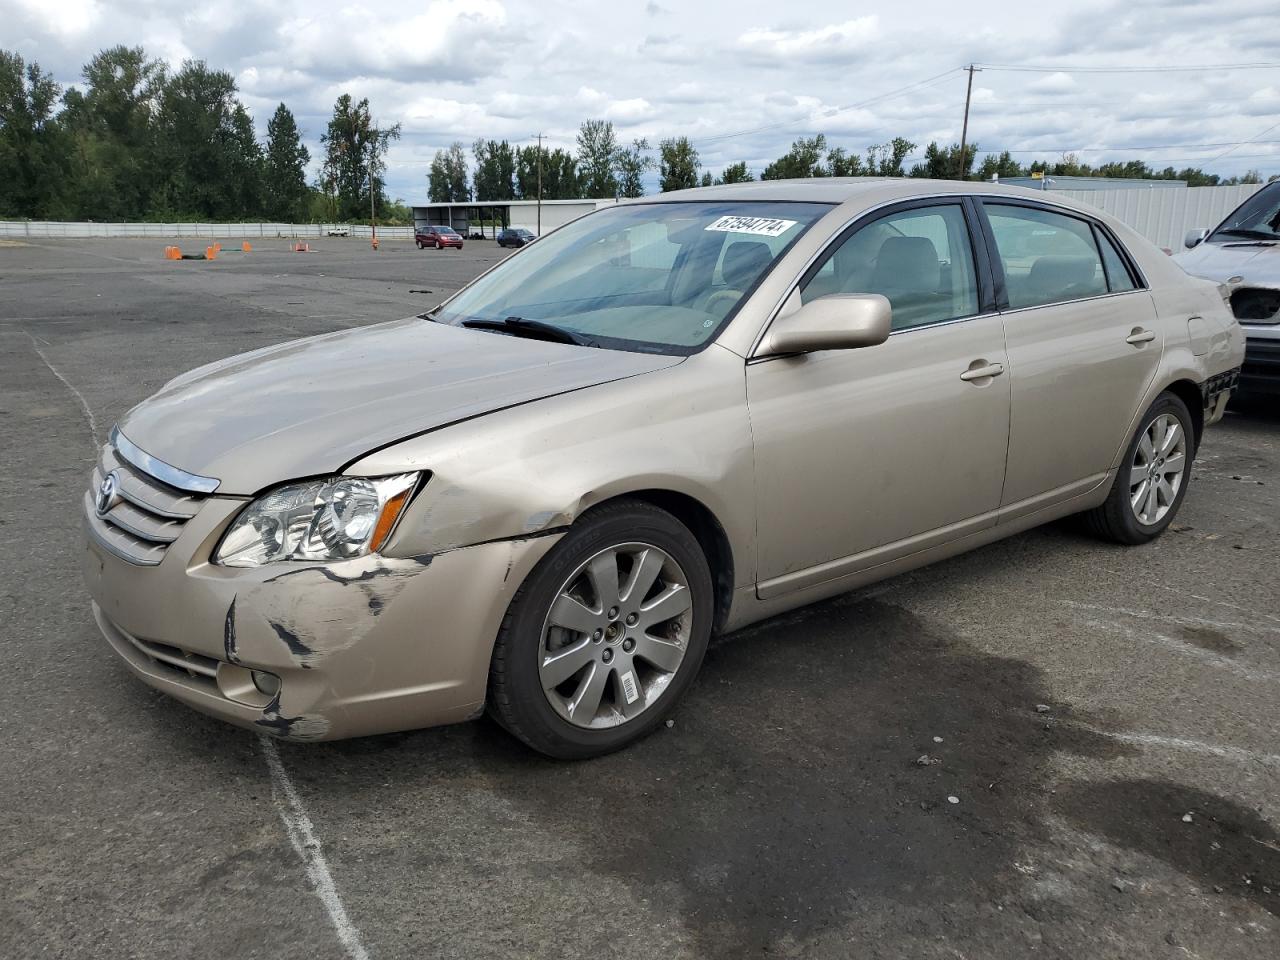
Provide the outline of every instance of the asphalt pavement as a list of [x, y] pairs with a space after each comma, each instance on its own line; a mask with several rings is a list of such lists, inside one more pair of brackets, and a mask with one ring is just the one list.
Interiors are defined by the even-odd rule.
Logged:
[[333, 744], [278, 744], [199, 715], [135, 681], [96, 632], [79, 576], [79, 504], [97, 447], [119, 415], [184, 369], [274, 342], [422, 312], [505, 254], [488, 241], [442, 252], [332, 238], [294, 254], [285, 239], [229, 243], [216, 262], [164, 261], [161, 240], [0, 242], [0, 536], [0, 957], [537, 958], [1217, 958], [1275, 960], [1280, 946], [1280, 413], [1234, 413], [1207, 434], [1178, 523], [1155, 544], [1130, 550], [1091, 541], [1068, 523], [1056, 524], [719, 639], [673, 725], [625, 752], [584, 764], [551, 763], [532, 755], [489, 721]]

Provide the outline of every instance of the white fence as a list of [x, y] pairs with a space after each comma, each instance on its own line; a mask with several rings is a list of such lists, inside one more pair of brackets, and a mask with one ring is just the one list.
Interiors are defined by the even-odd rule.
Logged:
[[1046, 196], [1062, 195], [1093, 205], [1114, 216], [1157, 245], [1177, 252], [1183, 248], [1183, 238], [1188, 231], [1197, 228], [1215, 226], [1243, 201], [1260, 189], [1262, 185], [1238, 185], [1205, 187], [1084, 191], [1074, 190], [1052, 191]]
[[[1095, 206], [1115, 216], [1158, 245], [1178, 251], [1187, 230], [1214, 226], [1261, 186], [1257, 185], [1085, 191], [1051, 191], [1049, 197], [1057, 193]], [[184, 238], [315, 238], [328, 236], [335, 231], [345, 231], [353, 238], [370, 239], [369, 225], [262, 223], [127, 223], [0, 221], [0, 238]], [[387, 239], [413, 239], [414, 227], [378, 227], [378, 236]]]
[[[0, 238], [220, 238], [316, 238], [344, 232], [353, 238], [370, 239], [370, 225], [263, 223], [131, 223], [0, 221]], [[381, 226], [377, 228], [378, 237], [386, 239], [413, 239], [415, 228], [408, 226]]]

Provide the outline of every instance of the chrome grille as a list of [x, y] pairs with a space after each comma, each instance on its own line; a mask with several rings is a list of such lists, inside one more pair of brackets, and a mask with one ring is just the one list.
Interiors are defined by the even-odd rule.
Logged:
[[[84, 508], [91, 532], [102, 546], [120, 558], [139, 565], [155, 565], [160, 563], [169, 544], [178, 538], [186, 522], [197, 514], [206, 498], [203, 494], [191, 493], [171, 486], [122, 455], [122, 450], [136, 450], [114, 430], [111, 443], [104, 447], [102, 455], [92, 474], [90, 486], [84, 497]], [[114, 502], [105, 513], [98, 513], [96, 498], [105, 478], [113, 473], [116, 479]]]

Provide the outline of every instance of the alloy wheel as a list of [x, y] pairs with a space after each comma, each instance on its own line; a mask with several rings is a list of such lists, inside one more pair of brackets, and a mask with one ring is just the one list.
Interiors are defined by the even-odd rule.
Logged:
[[581, 563], [562, 584], [545, 618], [539, 650], [539, 675], [545, 695], [558, 716], [575, 726], [591, 729], [614, 727], [629, 721], [652, 707], [667, 689], [683, 662], [692, 632], [693, 603], [687, 575], [670, 554], [652, 544], [633, 542], [605, 548]]
[[1140, 436], [1130, 470], [1130, 504], [1137, 521], [1148, 526], [1159, 523], [1169, 512], [1176, 500], [1186, 476], [1187, 462], [1186, 432], [1177, 417], [1164, 412], [1151, 421]]

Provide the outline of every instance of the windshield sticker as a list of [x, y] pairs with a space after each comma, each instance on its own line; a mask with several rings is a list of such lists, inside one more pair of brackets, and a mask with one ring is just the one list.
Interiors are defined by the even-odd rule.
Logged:
[[796, 225], [797, 221], [785, 219], [761, 217], [728, 215], [720, 218], [706, 227], [706, 231], [741, 233], [760, 236], [777, 237]]

